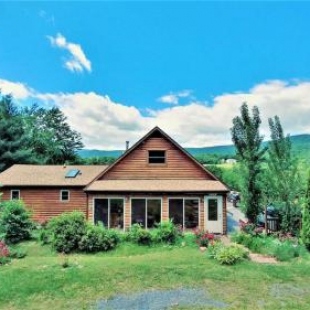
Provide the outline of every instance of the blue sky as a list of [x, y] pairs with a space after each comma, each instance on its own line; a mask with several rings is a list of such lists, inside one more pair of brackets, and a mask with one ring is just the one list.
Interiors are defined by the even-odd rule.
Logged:
[[237, 114], [243, 101], [259, 106], [263, 120], [262, 133], [268, 137], [267, 118], [279, 114], [286, 131], [292, 134], [309, 133], [310, 93], [310, 2], [232, 2], [148, 2], [41, 2], [0, 2], [0, 87], [3, 93], [11, 92], [20, 105], [35, 101], [46, 106], [57, 105], [65, 112], [72, 127], [81, 132], [86, 147], [106, 149], [121, 148], [126, 140], [134, 142], [157, 124], [184, 146], [204, 146], [231, 143], [229, 131], [231, 120]]

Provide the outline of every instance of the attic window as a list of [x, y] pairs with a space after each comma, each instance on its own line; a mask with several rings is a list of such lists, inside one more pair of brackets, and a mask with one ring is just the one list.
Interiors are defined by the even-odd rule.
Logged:
[[76, 169], [72, 169], [70, 170], [66, 173], [65, 178], [75, 178], [80, 172], [80, 170]]
[[147, 161], [151, 164], [159, 164], [164, 163], [166, 162], [165, 155], [165, 151], [159, 150], [150, 150], [149, 153], [149, 161]]

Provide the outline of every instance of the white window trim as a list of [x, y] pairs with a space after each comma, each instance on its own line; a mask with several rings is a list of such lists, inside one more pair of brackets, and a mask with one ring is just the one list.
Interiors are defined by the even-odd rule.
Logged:
[[168, 197], [168, 217], [170, 221], [170, 200], [174, 199], [178, 199], [183, 200], [183, 206], [182, 210], [183, 214], [183, 220], [182, 227], [183, 231], [188, 228], [185, 227], [185, 200], [198, 200], [198, 229], [200, 226], [200, 220], [201, 215], [200, 198], [198, 197], [186, 197], [182, 196], [184, 197]]
[[110, 229], [110, 200], [113, 199], [118, 199], [123, 201], [123, 226], [122, 230], [125, 231], [125, 199], [124, 197], [114, 196], [108, 196], [110, 197], [102, 196], [94, 196], [92, 200], [93, 206], [93, 218], [92, 220], [94, 225], [95, 223], [95, 200], [98, 199], [107, 199], [108, 201], [108, 229]]
[[[11, 200], [20, 200], [20, 190], [18, 189], [12, 189], [10, 193], [10, 196]], [[18, 199], [13, 199], [13, 192], [18, 192]]]
[[133, 226], [132, 225], [132, 200], [137, 199], [144, 199], [146, 200], [146, 204], [145, 206], [146, 210], [145, 215], [145, 223], [146, 225], [145, 229], [148, 229], [147, 224], [147, 201], [150, 200], [160, 200], [160, 222], [162, 222], [162, 204], [163, 198], [161, 197], [156, 196], [152, 197], [148, 196], [149, 197], [137, 196], [135, 197], [130, 197], [130, 225], [129, 227]]
[[[60, 191], [60, 201], [63, 202], [69, 202], [70, 200], [70, 190], [64, 190], [64, 189]], [[68, 199], [66, 200], [64, 200], [62, 196], [63, 192], [68, 192]]]

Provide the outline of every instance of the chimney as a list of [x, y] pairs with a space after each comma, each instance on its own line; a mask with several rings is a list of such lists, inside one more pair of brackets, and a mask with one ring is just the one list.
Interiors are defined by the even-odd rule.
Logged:
[[126, 141], [126, 152], [129, 148], [129, 141]]

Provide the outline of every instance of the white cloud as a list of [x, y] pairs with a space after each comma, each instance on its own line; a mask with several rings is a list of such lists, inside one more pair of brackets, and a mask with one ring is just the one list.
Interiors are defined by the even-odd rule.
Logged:
[[9, 89], [16, 99], [25, 99], [30, 96], [48, 105], [57, 105], [65, 114], [71, 127], [81, 133], [85, 144], [87, 148], [109, 149], [124, 149], [126, 139], [133, 144], [157, 124], [183, 146], [199, 147], [226, 144], [231, 144], [230, 129], [232, 125], [232, 118], [240, 114], [240, 105], [246, 101], [250, 108], [257, 104], [261, 113], [262, 122], [261, 133], [269, 139], [268, 117], [279, 116], [285, 132], [293, 134], [310, 133], [310, 124], [309, 120], [310, 110], [310, 82], [297, 82], [293, 84], [282, 81], [269, 81], [255, 85], [250, 91], [219, 95], [214, 98], [212, 104], [197, 101], [193, 101], [186, 105], [180, 106], [173, 106], [158, 110], [149, 110], [147, 116], [143, 115], [136, 107], [114, 102], [108, 97], [93, 92], [85, 93], [81, 92], [75, 93], [39, 93], [20, 83], [14, 83], [0, 79], [0, 86], [4, 85], [2, 92]]
[[91, 62], [87, 58], [84, 52], [79, 44], [78, 44], [67, 42], [67, 40], [62, 34], [58, 33], [56, 37], [48, 36], [47, 37], [53, 46], [58, 48], [63, 49], [68, 51], [70, 55], [69, 59], [65, 60], [64, 66], [69, 70], [73, 72], [83, 72], [85, 68], [88, 72], [92, 72]]
[[33, 92], [33, 90], [26, 86], [26, 85], [19, 82], [12, 82], [2, 79], [0, 79], [0, 92], [5, 95], [11, 94], [13, 95], [15, 99], [26, 99], [26, 98], [31, 96]]
[[166, 103], [174, 105], [180, 104], [179, 103], [180, 98], [186, 98], [191, 96], [192, 91], [188, 90], [181, 90], [183, 91], [176, 92], [172, 92], [166, 95], [164, 95], [160, 97], [157, 99], [159, 102]]

